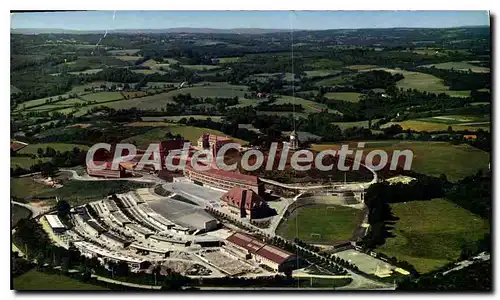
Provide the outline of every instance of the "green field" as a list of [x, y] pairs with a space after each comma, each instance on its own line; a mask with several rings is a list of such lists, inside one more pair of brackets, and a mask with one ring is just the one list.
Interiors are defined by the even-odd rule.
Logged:
[[349, 207], [333, 205], [316, 204], [311, 206], [305, 206], [297, 208], [291, 215], [280, 224], [277, 230], [277, 234], [289, 239], [293, 239], [297, 237], [302, 240], [313, 242], [324, 242], [326, 243], [350, 240], [356, 227], [357, 217], [360, 211]]
[[36, 195], [51, 191], [53, 190], [53, 188], [34, 181], [32, 177], [25, 177], [21, 178], [10, 178], [10, 184], [11, 196], [23, 199], [28, 197], [32, 197]]
[[100, 68], [96, 69], [90, 69], [83, 71], [70, 72], [68, 73], [74, 75], [87, 74], [94, 74], [99, 72], [103, 70]]
[[46, 157], [33, 159], [30, 157], [11, 157], [10, 165], [12, 169], [18, 166], [22, 168], [28, 169], [33, 165], [37, 164], [40, 161], [45, 162], [50, 160], [51, 159]]
[[61, 290], [68, 291], [76, 290], [81, 291], [87, 290], [91, 291], [96, 290], [109, 290], [103, 287], [82, 282], [62, 275], [54, 274], [49, 274], [37, 271], [34, 269], [17, 277], [13, 278], [13, 286], [14, 290], [23, 291], [37, 291], [42, 290], [57, 291]]
[[115, 58], [128, 62], [134, 62], [141, 58], [141, 56], [127, 55], [122, 55], [118, 56], [115, 56]]
[[224, 57], [219, 59], [219, 63], [223, 64], [227, 63], [231, 63], [236, 62], [242, 58], [240, 57]]
[[443, 93], [449, 94], [450, 96], [465, 97], [469, 96], [470, 91], [450, 91], [448, 87], [444, 85], [443, 80], [435, 76], [428, 74], [419, 72], [415, 72], [397, 69], [377, 68], [377, 70], [383, 70], [389, 72], [393, 74], [399, 73], [403, 75], [405, 78], [397, 82], [396, 85], [398, 88], [409, 89], [416, 89], [421, 91], [425, 91], [438, 94]]
[[478, 129], [482, 129], [486, 131], [490, 131], [491, 130], [489, 121], [471, 122], [462, 122], [448, 123], [438, 119], [434, 118], [422, 118], [424, 119], [411, 120], [407, 120], [400, 122], [391, 122], [387, 123], [382, 126], [383, 128], [388, 127], [394, 124], [398, 124], [402, 126], [403, 130], [411, 129], [417, 131], [425, 131], [429, 132], [436, 131], [446, 131], [450, 125], [452, 129], [457, 130], [466, 130], [475, 131]]
[[[444, 142], [408, 141], [389, 140], [387, 141], [382, 141], [366, 142], [364, 149], [365, 154], [374, 149], [387, 151], [387, 153], [391, 153], [395, 150], [411, 150], [413, 153], [413, 158], [411, 170], [419, 173], [437, 177], [442, 174], [446, 175], [448, 180], [452, 181], [456, 181], [475, 173], [479, 170], [487, 171], [490, 160], [490, 154], [466, 144], [454, 145]], [[313, 144], [311, 148], [317, 151], [321, 151], [327, 149], [338, 149], [339, 145], [348, 144], [350, 149], [357, 150], [357, 142], [352, 141], [333, 144]]]
[[325, 96], [326, 97], [329, 99], [333, 99], [346, 101], [351, 102], [359, 102], [361, 94], [362, 93], [350, 92], [329, 92], [331, 93], [326, 93]]
[[392, 232], [395, 236], [387, 239], [385, 244], [377, 249], [390, 257], [394, 256], [399, 260], [405, 260], [416, 267], [420, 273], [428, 272], [438, 268], [458, 258], [464, 241], [473, 241], [481, 239], [485, 233], [489, 232], [489, 226], [487, 222], [479, 217], [456, 205], [443, 199], [434, 199], [430, 201], [416, 201], [391, 204], [393, 213], [398, 219]]
[[210, 119], [215, 122], [219, 122], [223, 119], [222, 118], [221, 116], [216, 116], [198, 115], [183, 115], [179, 116], [166, 116], [161, 118], [174, 122], [177, 122], [183, 118], [184, 118], [188, 119], [193, 118], [197, 120], [205, 120], [210, 118]]
[[13, 227], [22, 219], [27, 219], [31, 217], [31, 211], [28, 209], [18, 205], [11, 205], [11, 226]]
[[462, 71], [467, 71], [471, 70], [472, 72], [483, 73], [489, 73], [491, 68], [485, 67], [476, 66], [467, 62], [445, 62], [447, 63], [442, 63], [429, 65], [425, 65], [422, 67], [430, 67], [434, 66], [435, 68], [442, 69], [452, 69]]
[[124, 49], [120, 50], [112, 50], [106, 51], [112, 55], [116, 55], [119, 56], [124, 55], [126, 56], [133, 55], [140, 51], [140, 49]]
[[315, 86], [329, 86], [340, 85], [344, 84], [351, 79], [354, 75], [350, 74], [346, 75], [340, 75], [335, 77], [323, 79], [319, 81], [315, 82]]
[[326, 76], [333, 75], [340, 73], [340, 71], [339, 70], [335, 70], [323, 69], [325, 70], [321, 70], [305, 71], [307, 77], [322, 77]]
[[377, 68], [377, 66], [375, 65], [349, 65], [351, 66], [346, 66], [347, 69], [352, 70], [360, 71], [361, 70], [371, 70]]
[[54, 97], [49, 97], [27, 101], [17, 105], [16, 110], [24, 109], [28, 109], [31, 107], [45, 104], [45, 101], [49, 99], [50, 98], [52, 98], [53, 101], [56, 101], [58, 98], [60, 96], [64, 98], [68, 98], [68, 94], [61, 94], [63, 95], [52, 96]]
[[60, 143], [42, 143], [38, 144], [30, 144], [17, 152], [20, 154], [36, 154], [38, 149], [38, 148], [42, 148], [45, 152], [46, 147], [50, 147], [56, 150], [57, 151], [63, 152], [68, 151], [72, 151], [74, 147], [78, 147], [81, 150], [87, 150], [89, 147], [85, 145], [72, 144]]
[[[323, 109], [327, 109], [326, 105], [298, 97], [286, 96], [282, 95], [273, 103], [276, 104], [282, 104], [291, 103], [289, 104], [295, 103], [295, 105], [299, 105], [300, 104], [302, 105], [304, 109], [304, 113], [315, 113], [319, 112]], [[331, 113], [337, 113], [337, 111], [335, 110], [329, 109], [327, 110]]]
[[97, 92], [95, 93], [90, 93], [81, 97], [83, 99], [87, 101], [92, 101], [103, 102], [117, 100], [123, 99], [122, 93], [118, 92]]
[[[207, 133], [214, 134], [221, 136], [228, 136], [220, 131], [210, 129], [190, 126], [185, 126], [181, 124], [172, 124], [160, 122], [155, 123], [151, 122], [136, 122], [128, 124], [130, 126], [158, 126], [159, 128], [154, 129], [147, 132], [145, 134], [133, 136], [122, 141], [125, 142], [130, 142], [135, 141], [140, 149], [142, 147], [147, 147], [151, 142], [156, 141], [163, 139], [166, 133], [170, 132], [175, 135], [179, 134], [184, 137], [184, 139], [191, 141], [191, 143], [196, 143], [198, 139], [203, 133]], [[233, 138], [235, 142], [239, 143], [243, 145], [247, 143], [247, 142], [237, 138]]]
[[131, 70], [136, 73], [143, 74], [147, 75], [156, 73], [163, 74], [167, 74], [165, 73], [167, 72], [156, 69], [133, 69], [135, 70]]
[[[369, 121], [367, 120], [365, 121], [346, 122], [335, 122], [331, 123], [334, 124], [338, 126], [343, 130], [347, 128], [358, 127], [363, 127], [368, 129]], [[379, 119], [373, 119], [372, 121], [372, 125], [376, 123]]]
[[221, 66], [207, 65], [183, 65], [181, 66], [187, 69], [198, 71], [210, 70], [219, 69], [220, 67]]

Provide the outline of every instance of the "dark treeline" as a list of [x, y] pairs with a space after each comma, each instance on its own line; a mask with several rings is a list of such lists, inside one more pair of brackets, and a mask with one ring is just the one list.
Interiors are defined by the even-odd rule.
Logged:
[[444, 80], [444, 84], [450, 87], [450, 90], [476, 90], [484, 88], [489, 89], [491, 88], [491, 77], [490, 73], [478, 73], [470, 71], [464, 71], [440, 69], [436, 68], [433, 66], [429, 68], [406, 68], [410, 71], [414, 71], [426, 73], [433, 75]]
[[392, 85], [393, 85], [398, 81], [404, 79], [403, 75], [399, 73], [394, 74], [394, 75], [388, 72], [380, 70], [370, 71], [361, 73], [354, 77], [352, 84], [354, 88], [363, 89], [383, 88], [387, 88]]

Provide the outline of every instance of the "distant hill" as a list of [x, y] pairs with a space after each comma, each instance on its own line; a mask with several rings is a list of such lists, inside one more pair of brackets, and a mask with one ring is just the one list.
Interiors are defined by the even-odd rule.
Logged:
[[[290, 30], [286, 29], [272, 29], [250, 28], [219, 29], [209, 28], [169, 28], [167, 29], [132, 29], [112, 30], [108, 30], [108, 33], [128, 33], [132, 34], [139, 33], [196, 33], [219, 34], [227, 33], [238, 34], [260, 34], [280, 32], [286, 32]], [[52, 33], [59, 34], [63, 33], [72, 34], [92, 34], [104, 32], [106, 30], [77, 30], [54, 28], [11, 28], [11, 34], [41, 34]]]

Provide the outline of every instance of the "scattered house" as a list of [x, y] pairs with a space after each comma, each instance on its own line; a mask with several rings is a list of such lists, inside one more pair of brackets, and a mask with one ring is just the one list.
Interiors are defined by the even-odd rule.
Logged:
[[471, 141], [477, 140], [477, 135], [465, 135], [462, 137], [466, 140], [473, 140]]

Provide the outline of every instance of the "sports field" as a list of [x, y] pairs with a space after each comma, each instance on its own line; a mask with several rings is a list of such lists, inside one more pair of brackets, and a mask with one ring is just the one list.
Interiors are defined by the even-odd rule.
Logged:
[[29, 291], [50, 290], [54, 291], [59, 290], [63, 290], [67, 291], [76, 290], [80, 291], [87, 290], [91, 291], [94, 290], [109, 290], [103, 287], [86, 283], [61, 275], [43, 273], [34, 269], [17, 277], [13, 278], [13, 286], [14, 290], [25, 291]]
[[414, 201], [406, 203], [390, 204], [394, 215], [400, 219], [396, 221], [395, 228], [391, 231], [396, 237], [386, 239], [386, 244], [376, 249], [390, 257], [394, 256], [399, 260], [405, 260], [414, 265], [420, 273], [428, 272], [458, 258], [461, 250], [461, 246], [464, 241], [473, 241], [481, 239], [485, 233], [489, 232], [489, 226], [486, 221], [464, 209], [444, 199], [434, 199], [430, 201]]
[[354, 102], [359, 102], [361, 94], [362, 93], [350, 92], [333, 92], [329, 93], [326, 93], [325, 96], [326, 97], [330, 99], [343, 100], [343, 101]]
[[[365, 154], [371, 150], [378, 149], [391, 153], [395, 150], [411, 150], [413, 153], [413, 159], [411, 169], [416, 172], [437, 177], [444, 173], [449, 181], [457, 181], [480, 170], [487, 171], [490, 160], [490, 155], [486, 152], [478, 149], [466, 144], [455, 145], [445, 142], [407, 141], [387, 140], [389, 141], [382, 141], [366, 142], [364, 149]], [[340, 145], [348, 144], [350, 149], [356, 150], [357, 142], [352, 141], [333, 144], [313, 144], [311, 148], [318, 151], [329, 149], [339, 149]]]
[[353, 208], [343, 206], [333, 205], [316, 204], [309, 206], [304, 206], [297, 209], [286, 219], [284, 219], [277, 229], [277, 234], [290, 239], [297, 237], [302, 240], [314, 243], [315, 242], [332, 243], [342, 241], [350, 240], [356, 227], [357, 217], [360, 211]]

